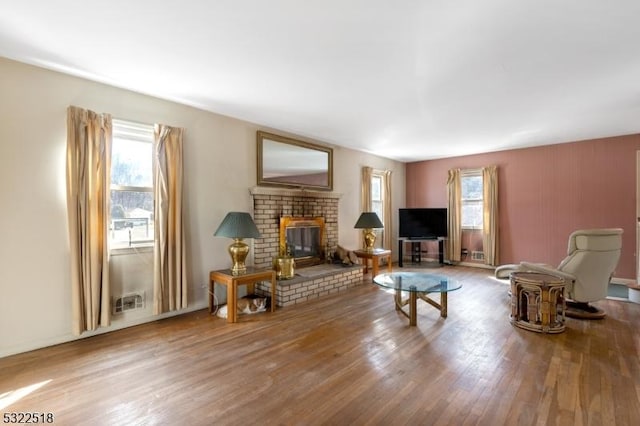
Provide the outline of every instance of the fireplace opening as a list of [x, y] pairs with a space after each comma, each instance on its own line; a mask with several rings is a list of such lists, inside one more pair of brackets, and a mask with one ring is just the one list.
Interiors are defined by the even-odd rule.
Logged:
[[318, 264], [322, 262], [324, 252], [323, 247], [325, 222], [323, 217], [287, 217], [280, 217], [280, 226], [279, 241], [280, 247], [287, 247], [290, 253], [294, 258], [297, 266], [308, 266]]

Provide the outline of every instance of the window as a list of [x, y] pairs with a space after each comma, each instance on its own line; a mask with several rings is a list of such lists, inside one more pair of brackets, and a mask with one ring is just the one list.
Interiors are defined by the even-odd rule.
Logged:
[[[384, 224], [384, 212], [383, 175], [374, 171], [371, 177], [371, 211], [375, 212]], [[376, 239], [375, 246], [378, 248], [382, 247], [384, 229], [377, 229], [373, 231], [376, 233]]]
[[462, 212], [461, 216], [463, 229], [483, 229], [483, 178], [480, 170], [471, 170], [469, 171], [463, 171], [461, 175], [462, 208]]
[[137, 245], [152, 245], [154, 240], [154, 210], [152, 153], [154, 133], [153, 126], [113, 119], [113, 130], [111, 170], [109, 234], [109, 245], [110, 249], [130, 247]]
[[372, 211], [377, 214], [381, 221], [383, 221], [383, 197], [382, 193], [383, 191], [382, 180], [382, 176], [374, 173], [371, 179], [371, 204]]

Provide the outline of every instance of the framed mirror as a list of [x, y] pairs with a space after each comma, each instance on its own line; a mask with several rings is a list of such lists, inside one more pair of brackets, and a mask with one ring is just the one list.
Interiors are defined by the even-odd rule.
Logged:
[[326, 147], [281, 136], [261, 131], [257, 131], [257, 165], [258, 185], [294, 187], [323, 190], [333, 190], [333, 169], [332, 158], [333, 152], [332, 148]]

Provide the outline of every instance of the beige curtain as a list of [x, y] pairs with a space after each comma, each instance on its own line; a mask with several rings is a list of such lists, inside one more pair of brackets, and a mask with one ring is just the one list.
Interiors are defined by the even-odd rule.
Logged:
[[384, 211], [384, 218], [383, 223], [384, 227], [383, 240], [383, 246], [385, 249], [392, 250], [392, 205], [391, 176], [392, 172], [389, 170], [383, 171], [384, 199], [383, 205]]
[[[363, 212], [367, 211], [371, 211], [372, 204], [371, 193], [371, 180], [373, 172], [373, 168], [367, 166], [363, 166], [361, 170], [361, 208]], [[359, 240], [359, 248], [364, 248], [364, 243], [362, 233], [360, 233]]]
[[187, 290], [185, 242], [185, 237], [183, 223], [183, 160], [182, 151], [183, 129], [156, 124], [154, 129], [155, 133], [154, 154], [154, 182], [155, 216], [154, 273], [154, 313], [158, 314], [187, 307]]
[[498, 183], [497, 166], [490, 166], [482, 168], [483, 180], [483, 249], [485, 257], [485, 264], [495, 266], [498, 261], [498, 221], [499, 217], [498, 212]]
[[110, 295], [107, 241], [108, 229], [107, 223], [109, 204], [111, 134], [112, 136], [111, 115], [98, 113], [71, 106], [67, 109], [67, 151], [66, 166], [67, 204], [70, 245], [72, 300], [72, 327], [74, 334], [78, 335], [85, 331], [94, 330], [100, 326], [110, 326]]
[[371, 180], [373, 172], [373, 168], [364, 166], [361, 171], [361, 208], [365, 211], [370, 211], [371, 207]]
[[460, 169], [452, 169], [448, 171], [447, 187], [448, 205], [448, 238], [446, 246], [446, 250], [447, 258], [451, 261], [461, 261], [462, 234], [461, 217], [461, 186]]

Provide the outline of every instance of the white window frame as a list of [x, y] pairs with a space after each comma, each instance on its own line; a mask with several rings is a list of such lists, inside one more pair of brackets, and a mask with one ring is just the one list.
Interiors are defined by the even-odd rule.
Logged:
[[[112, 126], [113, 132], [112, 139], [116, 140], [148, 143], [152, 145], [154, 137], [154, 128], [152, 124], [138, 123], [121, 119], [112, 119]], [[111, 238], [115, 229], [115, 224], [114, 220], [111, 216], [111, 208], [109, 214], [109, 249], [112, 254], [122, 254], [142, 248], [151, 248], [155, 245], [153, 236], [155, 224], [155, 211], [152, 219], [148, 220], [146, 225], [151, 232], [151, 238], [147, 239], [130, 240], [128, 247], [121, 244], [114, 244]], [[110, 191], [125, 192], [142, 192], [151, 193], [153, 198], [154, 189], [152, 181], [150, 186], [130, 186], [111, 184]], [[150, 156], [149, 161], [152, 167], [153, 157]]]
[[[479, 205], [482, 213], [483, 201], [483, 189], [480, 193], [480, 198], [466, 198], [464, 192], [463, 188], [464, 188], [463, 182], [464, 178], [477, 177], [483, 178], [482, 171], [481, 169], [465, 169], [467, 170], [462, 170], [460, 175], [461, 181], [461, 214], [462, 230], [483, 230], [483, 216], [481, 213], [480, 219], [480, 223], [470, 226], [465, 224], [464, 216], [465, 206], [468, 205]], [[484, 181], [482, 184], [484, 185]]]

